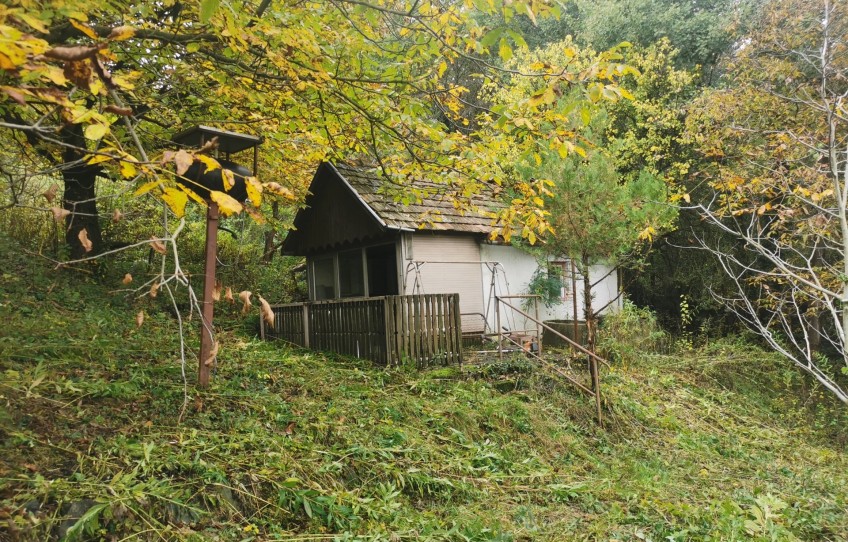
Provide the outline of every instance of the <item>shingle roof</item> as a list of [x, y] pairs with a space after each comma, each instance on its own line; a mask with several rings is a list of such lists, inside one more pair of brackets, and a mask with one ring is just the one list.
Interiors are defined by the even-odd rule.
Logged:
[[456, 197], [451, 194], [449, 186], [429, 181], [415, 180], [409, 185], [421, 194], [421, 201], [406, 205], [397, 201], [388, 193], [392, 190], [383, 190], [387, 183], [378, 177], [376, 169], [342, 164], [333, 164], [334, 169], [340, 176], [356, 193], [360, 200], [373, 210], [386, 227], [394, 229], [417, 229], [487, 234], [496, 230], [490, 212], [502, 206], [491, 193], [478, 194], [470, 199], [470, 204], [480, 210], [458, 208], [455, 204]]

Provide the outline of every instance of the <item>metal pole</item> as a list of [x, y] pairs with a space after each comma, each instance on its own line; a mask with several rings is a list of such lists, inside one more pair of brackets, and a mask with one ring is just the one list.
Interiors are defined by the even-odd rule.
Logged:
[[498, 338], [497, 342], [498, 356], [499, 361], [502, 360], [502, 333], [501, 328], [500, 305], [500, 300], [498, 296], [495, 296], [496, 314], [496, 318], [497, 334]]
[[205, 265], [205, 276], [204, 291], [201, 315], [202, 319], [198, 379], [199, 387], [204, 388], [208, 386], [210, 378], [211, 366], [214, 361], [211, 356], [214, 345], [213, 316], [214, 310], [214, 302], [213, 298], [215, 285], [217, 246], [217, 236], [219, 213], [218, 204], [211, 201], [208, 204], [207, 219]]

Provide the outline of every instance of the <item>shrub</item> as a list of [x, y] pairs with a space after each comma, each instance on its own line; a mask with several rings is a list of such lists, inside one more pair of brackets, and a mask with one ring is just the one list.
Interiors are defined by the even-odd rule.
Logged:
[[625, 299], [621, 310], [615, 313], [604, 317], [598, 336], [599, 353], [610, 360], [625, 363], [631, 363], [638, 360], [640, 356], [649, 353], [659, 353], [664, 349], [668, 339], [667, 334], [660, 327], [654, 314], [648, 308], [639, 308], [629, 300]]

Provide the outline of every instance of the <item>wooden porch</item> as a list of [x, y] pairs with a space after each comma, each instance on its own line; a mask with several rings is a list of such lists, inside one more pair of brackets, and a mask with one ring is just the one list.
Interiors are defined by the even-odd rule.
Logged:
[[265, 340], [279, 339], [302, 347], [368, 359], [383, 365], [397, 365], [410, 361], [420, 368], [435, 365], [462, 364], [462, 345], [459, 300], [459, 294], [423, 294], [341, 299], [271, 306], [275, 316], [273, 328], [261, 320], [260, 335]]

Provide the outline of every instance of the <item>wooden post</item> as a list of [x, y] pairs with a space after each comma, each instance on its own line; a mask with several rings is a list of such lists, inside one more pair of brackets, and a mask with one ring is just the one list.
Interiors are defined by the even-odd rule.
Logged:
[[572, 258], [570, 261], [571, 267], [572, 290], [573, 306], [573, 339], [575, 343], [583, 344], [579, 336], [579, 330], [577, 314], [578, 308], [578, 304], [576, 296], [576, 289], [577, 285], [576, 276], [576, 267]]
[[[534, 298], [536, 326], [537, 336], [537, 354], [541, 357], [543, 352], [542, 349], [542, 335], [543, 329], [540, 323], [541, 321], [539, 317], [539, 297]], [[531, 348], [532, 351], [532, 345]]]
[[310, 346], [310, 337], [309, 314], [309, 305], [305, 303], [302, 307], [302, 316], [303, 338], [303, 347], [308, 349]]
[[599, 378], [599, 372], [597, 359], [593, 356], [589, 356], [590, 360], [590, 365], [592, 384], [596, 406], [596, 413], [598, 424], [603, 428], [602, 405]]
[[205, 265], [205, 275], [204, 292], [201, 315], [201, 334], [198, 376], [198, 385], [202, 388], [208, 387], [212, 362], [211, 355], [214, 343], [213, 317], [214, 313], [214, 302], [213, 298], [215, 283], [217, 252], [217, 236], [219, 213], [217, 204], [211, 200], [208, 204], [207, 219]]

